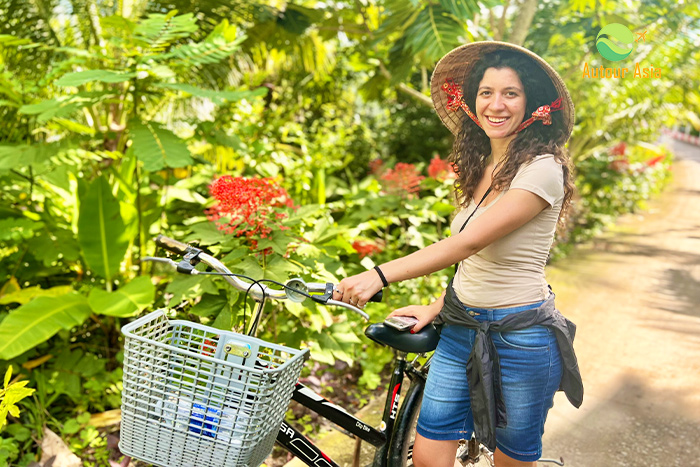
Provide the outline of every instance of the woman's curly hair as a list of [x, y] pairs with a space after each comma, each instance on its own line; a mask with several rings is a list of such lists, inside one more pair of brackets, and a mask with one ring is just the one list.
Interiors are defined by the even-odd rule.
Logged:
[[[567, 129], [561, 112], [552, 112], [552, 125], [544, 125], [537, 121], [517, 134], [507, 147], [503, 166], [496, 168], [493, 184], [493, 191], [501, 191], [507, 189], [521, 166], [540, 154], [553, 154], [563, 168], [564, 180], [564, 198], [560, 220], [568, 206], [574, 191], [570, 158], [564, 146], [567, 138]], [[523, 85], [526, 97], [526, 120], [539, 106], [551, 104], [558, 96], [554, 85], [542, 85], [552, 81], [543, 69], [523, 54], [511, 51], [497, 51], [485, 55], [475, 63], [463, 88], [465, 101], [471, 109], [476, 109], [475, 102], [479, 85], [487, 68], [511, 68], [517, 73]], [[462, 126], [456, 138], [448, 160], [454, 164], [457, 172], [457, 178], [455, 182], [455, 196], [458, 204], [464, 207], [472, 200], [476, 187], [483, 176], [491, 149], [490, 140], [486, 133], [469, 118], [464, 118]]]

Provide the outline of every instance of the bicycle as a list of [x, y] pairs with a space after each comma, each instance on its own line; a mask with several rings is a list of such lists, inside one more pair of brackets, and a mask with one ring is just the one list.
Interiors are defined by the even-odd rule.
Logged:
[[[375, 342], [392, 347], [396, 355], [385, 400], [383, 417], [378, 429], [371, 426], [325, 398], [298, 381], [292, 382], [291, 399], [337, 425], [349, 435], [377, 447], [371, 467], [412, 467], [412, 452], [416, 425], [426, 379], [432, 356], [422, 364], [418, 361], [436, 348], [440, 336], [432, 324], [414, 334], [398, 331], [381, 323], [373, 323], [366, 328], [365, 335]], [[244, 389], [238, 384], [236, 392], [239, 407], [233, 408], [225, 404], [211, 409], [207, 401], [200, 403], [181, 397], [175, 402], [159, 401], [149, 406], [144, 426], [159, 430], [156, 441], [147, 446], [148, 458], [132, 455], [132, 448], [121, 440], [120, 447], [125, 454], [168, 467], [206, 465], [198, 456], [202, 455], [200, 447], [192, 456], [180, 455], [168, 457], [168, 465], [157, 461], [150, 453], [153, 445], [168, 435], [185, 443], [203, 443], [216, 451], [216, 440], [226, 444], [226, 456], [220, 453], [219, 458], [229, 459], [228, 451], [247, 442], [242, 438], [236, 444], [231, 441], [236, 433], [246, 436], [251, 434], [243, 430], [237, 431], [236, 426], [253, 418], [257, 394]], [[250, 338], [255, 336], [267, 298], [300, 302], [308, 298], [326, 305], [347, 308], [369, 321], [369, 315], [355, 306], [332, 299], [333, 283], [307, 283], [298, 278], [281, 285], [283, 290], [272, 289], [258, 281], [233, 273], [221, 262], [199, 249], [160, 235], [155, 240], [156, 244], [184, 258], [178, 263], [169, 258], [148, 257], [143, 260], [168, 264], [181, 273], [220, 275], [232, 286], [249, 294], [259, 305], [246, 336]], [[337, 463], [286, 421], [281, 421], [278, 430], [264, 435], [265, 440], [249, 437], [261, 445], [264, 452], [256, 452], [254, 462], [250, 456], [237, 465], [259, 465], [272, 450], [272, 439], [309, 466], [340, 467]], [[187, 343], [205, 351], [211, 347], [211, 354], [225, 357], [237, 364], [251, 365], [251, 361], [264, 368], [271, 366], [270, 362], [261, 362], [251, 350], [256, 344], [241, 337], [224, 345], [210, 340], [223, 332], [215, 330], [206, 335], [191, 330], [187, 336]], [[492, 454], [474, 438], [461, 443], [455, 461], [463, 466], [494, 465]], [[163, 334], [147, 321], [158, 313], [154, 312], [139, 320], [141, 326], [150, 326], [147, 332]], [[124, 391], [127, 392], [127, 378], [134, 378], [125, 356], [124, 373]], [[216, 392], [216, 384], [207, 381], [205, 396], [212, 397]], [[154, 362], [141, 365], [142, 375], [151, 375]], [[201, 375], [197, 375], [186, 389], [203, 386]], [[400, 405], [404, 377], [408, 377], [410, 384], [403, 401]], [[201, 272], [194, 267], [201, 262], [216, 272]], [[213, 371], [214, 380], [226, 379], [221, 369]], [[562, 460], [543, 459], [539, 461], [564, 465]], [[162, 416], [153, 420], [154, 405]], [[190, 377], [180, 375], [174, 386]], [[133, 409], [125, 400], [122, 411]], [[408, 353], [417, 355], [410, 363], [407, 359]], [[381, 301], [381, 291], [371, 300]], [[172, 386], [172, 376], [166, 376], [165, 381]], [[232, 458], [236, 462], [241, 461], [235, 452]], [[237, 378], [249, 378], [250, 374], [244, 373]], [[167, 429], [163, 429], [163, 420], [168, 421]], [[136, 406], [142, 396], [136, 394]], [[153, 361], [164, 360], [162, 354]], [[207, 450], [207, 461], [213, 461]], [[151, 428], [143, 428], [144, 436]], [[123, 331], [135, 324], [125, 325]], [[284, 379], [277, 374], [271, 378]], [[289, 403], [288, 396], [281, 403]]]

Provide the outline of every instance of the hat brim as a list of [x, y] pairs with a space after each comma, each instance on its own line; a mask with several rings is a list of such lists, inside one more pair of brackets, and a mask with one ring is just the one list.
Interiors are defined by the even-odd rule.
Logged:
[[536, 54], [522, 47], [509, 43], [493, 41], [484, 41], [467, 44], [456, 48], [449, 52], [437, 63], [431, 79], [431, 97], [436, 111], [442, 122], [454, 135], [458, 134], [462, 127], [464, 119], [469, 118], [463, 110], [451, 111], [446, 108], [448, 101], [448, 95], [442, 91], [442, 86], [446, 79], [451, 79], [463, 88], [475, 63], [485, 54], [501, 50], [515, 51], [523, 54], [529, 58], [547, 74], [562, 101], [562, 114], [566, 130], [566, 140], [568, 140], [572, 132], [575, 119], [574, 104], [563, 80], [555, 70], [544, 60]]

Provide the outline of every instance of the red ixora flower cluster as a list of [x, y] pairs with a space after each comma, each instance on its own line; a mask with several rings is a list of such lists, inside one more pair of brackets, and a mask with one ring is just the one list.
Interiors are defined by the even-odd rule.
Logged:
[[379, 176], [385, 169], [383, 161], [379, 158], [378, 158], [371, 160], [368, 165], [369, 165], [369, 171], [372, 175]]
[[378, 242], [374, 242], [366, 240], [358, 240], [354, 242], [353, 241], [352, 246], [361, 258], [374, 255], [374, 254], [382, 252], [384, 248], [383, 243]]
[[435, 154], [433, 158], [430, 162], [428, 169], [428, 176], [437, 180], [442, 181], [449, 179], [455, 179], [457, 175], [454, 164], [440, 158], [438, 154]]
[[279, 223], [289, 214], [275, 210], [279, 208], [294, 208], [292, 200], [285, 189], [281, 187], [274, 178], [257, 178], [235, 177], [225, 175], [215, 180], [209, 187], [210, 193], [218, 201], [215, 205], [205, 211], [208, 219], [216, 224], [218, 229], [236, 236], [244, 236], [251, 240], [251, 249], [257, 249], [258, 238], [267, 238], [274, 228], [287, 229]]
[[625, 155], [627, 146], [625, 142], [621, 142], [611, 148], [610, 151], [610, 155], [617, 156], [623, 156]]
[[419, 174], [414, 164], [398, 162], [393, 169], [386, 170], [380, 177], [384, 192], [404, 197], [409, 199], [415, 197], [415, 193], [419, 191], [421, 182], [425, 177]]
[[609, 154], [614, 158], [610, 163], [610, 168], [618, 172], [624, 172], [628, 169], [629, 165], [629, 161], [626, 152], [627, 146], [625, 142], [621, 142], [609, 149]]
[[652, 167], [659, 163], [660, 162], [665, 158], [665, 154], [661, 154], [663, 155], [658, 156], [646, 161], [646, 165], [650, 167]]

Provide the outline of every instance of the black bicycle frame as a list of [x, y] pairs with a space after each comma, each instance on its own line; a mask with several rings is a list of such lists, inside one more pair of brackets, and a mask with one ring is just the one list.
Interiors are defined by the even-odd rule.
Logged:
[[[399, 353], [393, 371], [387, 394], [382, 422], [379, 430], [368, 425], [342, 408], [334, 404], [301, 383], [297, 383], [292, 398], [353, 435], [377, 447], [374, 464], [375, 467], [386, 467], [389, 445], [387, 437], [393, 432], [398, 410], [404, 372], [407, 366], [404, 353]], [[309, 466], [338, 467], [340, 466], [325, 454], [311, 441], [287, 423], [282, 423], [276, 441]]]

